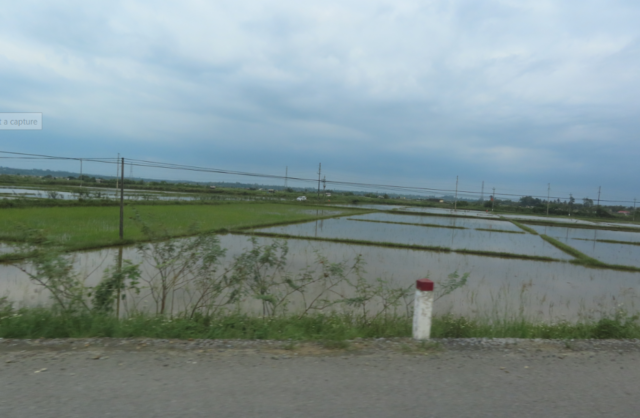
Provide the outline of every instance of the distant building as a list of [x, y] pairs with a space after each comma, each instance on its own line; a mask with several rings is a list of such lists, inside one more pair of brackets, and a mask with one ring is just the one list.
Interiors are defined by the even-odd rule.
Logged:
[[628, 211], [619, 211], [616, 213], [621, 215], [628, 216], [630, 215], [630, 212]]

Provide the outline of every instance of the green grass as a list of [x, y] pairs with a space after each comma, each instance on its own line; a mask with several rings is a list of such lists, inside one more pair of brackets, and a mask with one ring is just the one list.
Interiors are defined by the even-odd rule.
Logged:
[[[265, 319], [241, 314], [230, 314], [212, 317], [186, 318], [171, 318], [139, 314], [126, 319], [89, 313], [70, 315], [62, 315], [44, 307], [10, 311], [6, 309], [0, 317], [0, 338], [106, 338], [217, 339], [255, 339], [309, 341], [324, 341], [328, 348], [345, 349], [349, 345], [343, 341], [358, 338], [382, 338], [411, 337], [412, 321], [408, 316], [383, 316], [365, 319], [349, 314], [334, 313], [313, 315], [300, 318], [296, 316], [285, 316]], [[435, 316], [432, 325], [432, 338], [537, 338], [560, 339], [623, 339], [640, 338], [640, 326], [637, 316], [632, 317], [620, 314], [616, 314], [587, 321], [547, 323], [530, 321], [520, 318], [498, 320], [478, 319], [448, 315]]]
[[534, 235], [538, 235], [537, 231], [533, 230], [533, 229], [526, 226], [514, 220], [510, 220], [511, 224], [512, 223], [524, 231]]
[[589, 264], [594, 265], [605, 264], [593, 258], [592, 258], [572, 247], [556, 239], [544, 234], [543, 233], [540, 237], [562, 251], [574, 257], [578, 261], [582, 264]]
[[433, 337], [460, 338], [484, 338], [567, 339], [631, 339], [640, 337], [640, 324], [637, 316], [628, 316], [620, 314], [614, 314], [596, 319], [573, 322], [563, 321], [552, 323], [530, 321], [523, 318], [504, 319], [490, 320], [486, 318], [469, 318], [451, 315], [436, 317], [432, 325], [432, 333]]
[[0, 338], [75, 338], [104, 337], [123, 338], [134, 337], [187, 339], [192, 338], [222, 339], [329, 340], [335, 341], [358, 338], [393, 337], [403, 337], [411, 334], [411, 322], [404, 317], [390, 316], [363, 321], [351, 315], [345, 314], [318, 314], [301, 318], [294, 316], [278, 317], [265, 319], [241, 314], [230, 314], [216, 317], [184, 318], [171, 318], [139, 314], [126, 319], [118, 319], [112, 316], [92, 314], [61, 315], [45, 308], [34, 308], [21, 310], [0, 320]]
[[627, 245], [640, 246], [640, 242], [619, 241], [615, 240], [595, 239], [596, 240], [591, 239], [577, 238], [572, 238], [575, 240], [588, 241], [592, 242], [592, 241], [604, 243]]
[[[42, 230], [47, 237], [61, 241], [65, 249], [71, 251], [134, 243], [145, 239], [140, 228], [134, 221], [135, 213], [131, 206], [125, 206], [124, 242], [118, 239], [119, 223], [119, 207], [89, 207], [0, 209], [0, 240], [9, 241], [18, 241], [23, 238], [20, 234], [18, 226]], [[249, 203], [245, 202], [215, 205], [169, 205], [135, 206], [141, 218], [152, 227], [164, 227], [171, 238], [189, 234], [191, 224], [197, 224], [200, 231], [211, 231], [222, 232], [235, 228], [258, 227], [300, 221], [306, 221], [338, 215], [322, 215], [323, 207], [272, 203]], [[342, 213], [350, 214], [355, 212], [344, 208]]]

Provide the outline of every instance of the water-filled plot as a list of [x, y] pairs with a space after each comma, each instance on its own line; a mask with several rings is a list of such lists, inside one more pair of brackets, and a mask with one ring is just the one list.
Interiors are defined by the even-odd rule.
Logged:
[[[361, 256], [364, 262], [362, 276], [370, 282], [380, 278], [386, 279], [394, 286], [408, 287], [414, 285], [416, 279], [428, 277], [436, 282], [436, 293], [449, 274], [457, 271], [460, 275], [470, 273], [467, 284], [445, 297], [436, 301], [434, 309], [437, 314], [452, 313], [473, 317], [494, 316], [501, 318], [511, 315], [518, 315], [521, 310], [527, 316], [543, 319], [577, 319], [578, 315], [597, 310], [612, 310], [621, 302], [632, 312], [638, 311], [636, 290], [640, 274], [610, 270], [590, 269], [568, 263], [545, 262], [487, 257], [449, 253], [420, 251], [292, 239], [287, 241], [289, 248], [287, 270], [291, 275], [312, 264], [319, 253], [331, 262], [352, 261]], [[50, 303], [48, 294], [28, 279], [22, 271], [10, 265], [0, 265], [0, 297], [6, 296], [18, 306], [32, 306]], [[76, 269], [86, 280], [87, 285], [94, 286], [102, 279], [104, 269], [114, 266], [118, 250], [112, 248], [76, 254]], [[247, 236], [226, 235], [221, 237], [221, 245], [227, 249], [225, 264], [252, 246]], [[146, 288], [138, 295], [130, 295], [137, 300], [127, 299], [127, 309], [153, 310], [153, 302]], [[123, 257], [137, 263], [144, 262], [134, 246], [123, 250]], [[148, 277], [153, 271], [148, 263], [142, 263], [143, 276]], [[257, 241], [260, 245], [274, 242], [271, 238], [258, 237]], [[176, 297], [175, 304], [180, 303], [181, 297]]]
[[403, 210], [404, 206], [398, 205], [373, 204], [372, 204], [337, 204], [332, 206], [360, 209], [371, 209], [384, 211], [401, 209]]
[[418, 212], [428, 213], [433, 214], [465, 216], [469, 216], [483, 218], [499, 218], [499, 216], [489, 211], [459, 210], [461, 209], [453, 210], [455, 209], [438, 208], [416, 207], [407, 207], [400, 209], [401, 211]]
[[576, 219], [570, 218], [564, 218], [544, 217], [533, 215], [507, 214], [504, 214], [500, 216], [507, 219], [522, 220], [532, 220], [550, 222], [560, 224], [569, 224], [592, 225], [597, 225], [593, 222]]
[[[589, 256], [605, 263], [640, 267], [640, 233], [629, 232], [583, 229], [540, 226], [529, 226], [540, 233], [548, 235], [559, 240]], [[625, 244], [602, 242], [602, 240], [627, 242], [630, 244]]]
[[537, 231], [538, 233], [543, 234], [559, 239], [601, 240], [606, 240], [635, 243], [640, 243], [640, 233], [620, 231], [613, 231], [593, 229], [562, 227], [550, 226], [528, 225], [531, 228]]
[[283, 234], [304, 237], [317, 237], [331, 239], [345, 239], [369, 241], [376, 243], [387, 243], [442, 247], [453, 249], [463, 249], [551, 257], [557, 259], [569, 260], [571, 257], [538, 237], [530, 234], [520, 234], [498, 233], [483, 231], [425, 227], [418, 226], [354, 221], [344, 217], [340, 218], [323, 220], [299, 224], [282, 226], [260, 229], [260, 232]]
[[499, 231], [510, 231], [519, 233], [523, 231], [519, 228], [510, 222], [496, 219], [467, 218], [459, 217], [426, 216], [422, 215], [399, 215], [384, 213], [371, 213], [351, 217], [349, 218], [365, 221], [390, 222], [421, 224], [426, 226], [435, 225], [440, 225], [444, 227], [449, 227], [471, 229], [481, 228], [482, 229], [489, 229]]

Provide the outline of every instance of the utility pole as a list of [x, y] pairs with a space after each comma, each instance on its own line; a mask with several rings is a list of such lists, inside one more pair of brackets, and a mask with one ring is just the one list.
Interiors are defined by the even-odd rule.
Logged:
[[327, 192], [326, 191], [326, 176], [324, 176], [323, 179], [323, 193]]
[[83, 177], [82, 179], [83, 173], [83, 161], [84, 160], [80, 159], [80, 187], [82, 187], [83, 183]]
[[600, 205], [600, 198], [601, 190], [601, 186], [599, 186], [598, 195], [598, 201], [597, 206], [599, 209]]
[[633, 216], [632, 220], [635, 221], [636, 204], [636, 198], [634, 198], [634, 203]]
[[288, 186], [287, 182], [288, 180], [288, 165], [285, 170], [285, 180], [284, 184], [285, 192]]
[[491, 209], [492, 213], [494, 210], [495, 194], [495, 187], [493, 187], [492, 204]]
[[[119, 318], [121, 296], [122, 280], [122, 276], [118, 275], [119, 279], [118, 280], [117, 294], [116, 311], [116, 318]], [[117, 269], [118, 273], [120, 273], [122, 269], [123, 251], [123, 247], [119, 245], [117, 263]]]
[[125, 167], [124, 156], [121, 160], [121, 173], [120, 192], [121, 190], [120, 199], [120, 214], [119, 235], [121, 241], [124, 233], [123, 225], [124, 213], [124, 165]]
[[547, 208], [546, 215], [549, 216], [549, 211], [550, 195], [550, 183], [548, 183], [548, 193], [547, 204]]
[[321, 163], [319, 163], [318, 182], [318, 189], [317, 193], [318, 199], [320, 196], [320, 191], [321, 173]]
[[572, 200], [573, 200], [572, 193], [570, 193], [569, 206], [569, 216], [571, 216], [571, 210], [573, 205]]
[[480, 202], [483, 202], [484, 198], [484, 181], [482, 181], [482, 187], [481, 191]]
[[455, 194], [454, 207], [454, 211], [457, 210], [457, 204], [458, 186], [458, 176], [456, 176], [456, 189]]
[[120, 168], [120, 155], [118, 152], [118, 155], [116, 163], [116, 181], [115, 196], [117, 199], [117, 194], [119, 186], [119, 178], [120, 172], [119, 174]]

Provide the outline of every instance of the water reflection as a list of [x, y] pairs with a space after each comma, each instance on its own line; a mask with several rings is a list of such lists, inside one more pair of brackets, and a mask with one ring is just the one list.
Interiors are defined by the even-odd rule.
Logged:
[[601, 242], [604, 240], [619, 241], [640, 244], [640, 233], [628, 232], [582, 229], [540, 226], [530, 226], [539, 233], [548, 235], [564, 242], [568, 245], [589, 256], [605, 263], [635, 266], [640, 268], [640, 245], [628, 245], [615, 243]]
[[[290, 251], [288, 271], [292, 273], [303, 269], [314, 262], [317, 253], [325, 255], [333, 262], [352, 260], [361, 253], [366, 263], [364, 277], [371, 281], [382, 276], [397, 285], [410, 286], [418, 278], [429, 277], [438, 284], [454, 271], [471, 273], [467, 286], [438, 301], [434, 307], [438, 313], [450, 312], [468, 315], [493, 315], [516, 314], [522, 309], [527, 316], [545, 319], [573, 319], [592, 310], [611, 309], [621, 302], [632, 312], [637, 311], [636, 302], [640, 274], [607, 270], [597, 270], [560, 262], [553, 263], [484, 257], [353, 245], [292, 239], [288, 241]], [[14, 266], [0, 264], [0, 295], [8, 297], [19, 304], [32, 306], [49, 302], [46, 292], [29, 281], [26, 275]], [[75, 266], [91, 287], [101, 280], [104, 269], [117, 263], [118, 249], [106, 249], [76, 254]], [[224, 260], [227, 264], [236, 256], [250, 248], [251, 244], [247, 236], [227, 235], [221, 237], [221, 244], [229, 250]], [[123, 248], [123, 257], [137, 263], [144, 262], [134, 247]], [[139, 308], [150, 308], [154, 302], [144, 292], [135, 302]], [[153, 271], [148, 263], [142, 263], [146, 275]], [[271, 243], [271, 238], [258, 238], [259, 244]], [[324, 227], [318, 222], [319, 233]]]
[[[453, 249], [464, 249], [523, 254], [535, 256], [546, 256], [569, 261], [572, 257], [559, 250], [539, 237], [529, 234], [516, 234], [494, 233], [490, 231], [478, 231], [474, 229], [457, 229], [418, 227], [411, 225], [360, 222], [352, 221], [346, 218], [325, 219], [322, 229], [318, 230], [314, 222], [280, 226], [261, 229], [260, 232], [287, 234], [287, 235], [360, 240], [429, 246], [449, 247]], [[452, 226], [469, 225], [466, 219], [447, 218], [446, 222]], [[407, 218], [401, 215], [372, 214], [367, 216], [385, 215], [388, 217], [392, 216], [400, 220]]]

